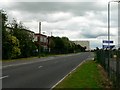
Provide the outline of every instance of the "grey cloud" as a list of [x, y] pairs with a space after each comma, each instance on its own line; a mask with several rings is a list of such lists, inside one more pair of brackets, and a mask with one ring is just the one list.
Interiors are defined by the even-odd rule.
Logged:
[[102, 33], [91, 34], [89, 33], [85, 33], [83, 34], [84, 38], [96, 38], [100, 36], [107, 36], [107, 33], [102, 34]]
[[96, 6], [95, 2], [15, 2], [17, 3], [13, 3], [15, 4], [7, 9], [14, 10], [18, 10], [24, 12], [35, 13], [33, 14], [40, 13], [45, 13], [43, 14], [57, 12], [61, 11], [68, 12], [72, 12], [77, 15], [84, 15], [86, 11], [102, 11], [106, 8], [104, 7], [102, 7]]
[[[107, 29], [106, 32], [102, 32], [102, 29], [101, 32], [93, 33], [94, 32], [94, 29], [93, 30], [89, 30], [89, 31], [87, 30], [87, 32], [85, 31], [82, 32], [82, 33], [79, 33], [79, 35], [82, 35], [83, 37], [82, 38], [97, 38], [102, 36], [106, 36], [106, 37], [108, 36]], [[110, 33], [110, 36], [116, 36], [114, 33]], [[81, 37], [80, 38], [81, 38]]]
[[[24, 16], [23, 19], [24, 17], [26, 18], [37, 19], [41, 19], [39, 20], [45, 21], [45, 20], [49, 22], [53, 20], [51, 18], [50, 21], [48, 17], [47, 19], [47, 14], [62, 12], [69, 12], [75, 15], [76, 16], [83, 16], [87, 13], [85, 12], [89, 12], [91, 11], [95, 13], [96, 14], [96, 18], [99, 19], [104, 22], [107, 23], [107, 4], [102, 6], [96, 4], [96, 2], [15, 2], [17, 3], [13, 3], [10, 7], [9, 5], [7, 9], [10, 10], [12, 10], [21, 12]], [[113, 20], [115, 19], [116, 21], [116, 17], [114, 17]], [[60, 20], [56, 20], [55, 22], [59, 21]], [[100, 12], [104, 12], [104, 14], [102, 13]]]

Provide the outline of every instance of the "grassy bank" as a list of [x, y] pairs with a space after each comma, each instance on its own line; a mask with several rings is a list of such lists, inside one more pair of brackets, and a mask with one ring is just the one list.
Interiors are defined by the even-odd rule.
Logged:
[[101, 88], [110, 87], [109, 80], [108, 82], [107, 76], [102, 67], [96, 63], [94, 62], [96, 61], [89, 60], [91, 61], [87, 61], [84, 63], [73, 72], [60, 83], [53, 89], [62, 88]]

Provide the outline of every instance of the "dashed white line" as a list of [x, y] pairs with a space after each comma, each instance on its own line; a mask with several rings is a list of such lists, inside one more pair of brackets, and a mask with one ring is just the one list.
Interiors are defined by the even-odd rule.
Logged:
[[6, 76], [0, 77], [0, 80], [5, 78], [10, 77], [8, 75]]
[[37, 67], [40, 68], [44, 66], [42, 66]]

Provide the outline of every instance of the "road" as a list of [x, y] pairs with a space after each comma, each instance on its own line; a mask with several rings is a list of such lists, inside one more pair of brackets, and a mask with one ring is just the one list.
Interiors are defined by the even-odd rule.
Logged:
[[89, 58], [92, 58], [92, 53], [88, 52], [83, 53], [75, 54], [74, 54], [58, 56], [54, 57], [50, 57], [44, 58], [41, 59], [37, 58], [34, 60], [30, 60], [14, 62], [3, 63], [2, 76], [0, 78], [2, 81], [2, 87], [5, 88], [51, 88], [60, 80], [71, 71], [75, 68], [83, 61]]

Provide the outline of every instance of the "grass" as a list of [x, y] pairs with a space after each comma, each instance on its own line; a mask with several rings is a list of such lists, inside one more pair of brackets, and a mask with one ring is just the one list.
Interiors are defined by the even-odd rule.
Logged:
[[96, 63], [94, 62], [96, 61], [90, 60], [88, 61], [87, 61], [84, 63], [73, 72], [68, 76], [60, 83], [53, 89], [62, 88], [104, 88], [109, 85], [107, 85], [108, 83], [107, 78], [105, 76], [107, 75], [103, 75], [103, 69]]

